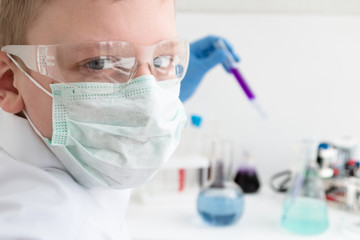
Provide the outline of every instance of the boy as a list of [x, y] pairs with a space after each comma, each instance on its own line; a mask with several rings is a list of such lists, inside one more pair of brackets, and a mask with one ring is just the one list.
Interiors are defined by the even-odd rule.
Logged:
[[[95, 239], [129, 239], [123, 218], [129, 197], [129, 190], [148, 180], [168, 159], [176, 148], [186, 117], [179, 96], [180, 81], [186, 73], [189, 51], [187, 42], [178, 38], [175, 25], [174, 0], [34, 0], [30, 1], [0, 0], [0, 7], [0, 107], [0, 199], [0, 239], [62, 239]], [[216, 57], [208, 67], [204, 64], [198, 79], [209, 69], [224, 58]]]

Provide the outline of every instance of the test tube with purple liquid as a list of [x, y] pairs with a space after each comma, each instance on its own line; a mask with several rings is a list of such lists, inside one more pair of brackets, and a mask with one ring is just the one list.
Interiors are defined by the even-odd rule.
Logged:
[[262, 108], [260, 106], [256, 101], [254, 93], [251, 90], [249, 86], [246, 82], [244, 78], [236, 65], [236, 62], [231, 53], [230, 53], [223, 40], [219, 39], [215, 44], [215, 47], [223, 49], [226, 53], [227, 54], [227, 58], [223, 63], [228, 72], [232, 73], [241, 87], [245, 93], [247, 97], [250, 102], [260, 115], [265, 119], [266, 115]]

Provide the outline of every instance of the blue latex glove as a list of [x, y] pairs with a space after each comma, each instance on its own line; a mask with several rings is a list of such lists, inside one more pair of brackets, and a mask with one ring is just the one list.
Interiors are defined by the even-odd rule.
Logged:
[[[238, 55], [234, 52], [232, 47], [226, 39], [220, 37], [214, 36], [208, 36], [190, 44], [190, 56], [189, 65], [185, 76], [181, 83], [180, 96], [180, 100], [184, 102], [185, 101], [192, 96], [205, 74], [211, 69], [218, 64], [223, 62], [226, 58], [226, 53], [224, 50], [215, 48], [214, 43], [220, 39], [222, 39], [236, 61], [239, 62], [240, 59]], [[228, 70], [224, 67], [226, 71]]]

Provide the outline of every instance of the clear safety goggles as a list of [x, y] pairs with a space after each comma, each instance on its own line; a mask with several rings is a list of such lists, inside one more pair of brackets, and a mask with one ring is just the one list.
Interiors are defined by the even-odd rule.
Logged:
[[1, 51], [5, 52], [22, 60], [26, 67], [41, 74], [59, 82], [70, 84], [71, 83], [91, 82], [112, 83], [129, 83], [134, 76], [139, 66], [143, 64], [147, 64], [148, 68], [157, 81], [174, 80], [178, 83], [183, 79], [187, 69], [189, 58], [189, 44], [187, 40], [181, 39], [171, 39], [161, 41], [151, 46], [145, 46], [123, 41], [109, 41], [71, 44], [39, 45], [8, 45], [1, 48]]

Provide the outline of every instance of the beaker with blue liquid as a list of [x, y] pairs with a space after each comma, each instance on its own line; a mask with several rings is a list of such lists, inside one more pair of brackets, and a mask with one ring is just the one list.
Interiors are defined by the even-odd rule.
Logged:
[[244, 197], [242, 189], [233, 181], [232, 170], [232, 145], [231, 141], [215, 140], [212, 143], [211, 166], [210, 183], [203, 189], [200, 192], [197, 199], [197, 210], [203, 220], [211, 225], [218, 226], [225, 226], [233, 224], [239, 220], [243, 213], [244, 201]]
[[300, 154], [302, 165], [299, 172], [295, 177], [293, 182], [284, 201], [282, 218], [281, 221], [281, 225], [286, 229], [296, 234], [307, 235], [319, 234], [325, 231], [329, 226], [326, 202], [325, 199], [325, 193], [321, 179], [318, 174], [318, 169], [316, 161], [316, 151], [317, 147], [316, 142], [312, 139], [305, 139], [300, 146]]

